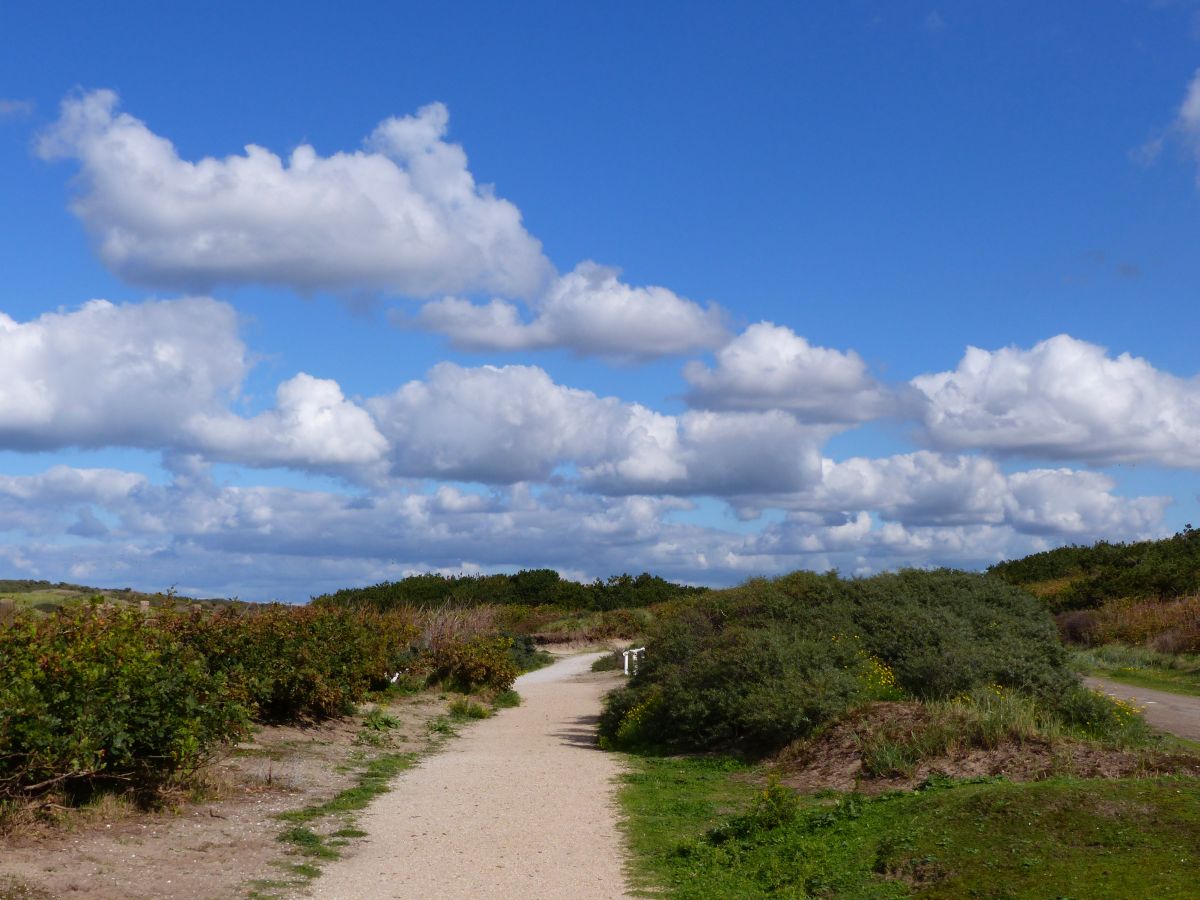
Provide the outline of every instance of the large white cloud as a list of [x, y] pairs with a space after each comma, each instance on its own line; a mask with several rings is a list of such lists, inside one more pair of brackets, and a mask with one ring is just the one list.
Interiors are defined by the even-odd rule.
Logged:
[[296, 147], [286, 161], [262, 147], [248, 144], [243, 154], [192, 162], [180, 158], [173, 144], [130, 115], [116, 112], [117, 94], [104, 89], [66, 98], [59, 119], [37, 145], [45, 158], [72, 157], [82, 168], [72, 208], [84, 223], [102, 260], [123, 278], [159, 287], [208, 288], [221, 283], [265, 283], [298, 289], [375, 290], [422, 297], [451, 292], [488, 291], [511, 297], [538, 294], [552, 272], [539, 243], [524, 230], [518, 208], [475, 183], [461, 146], [445, 142], [449, 113], [436, 102], [409, 116], [384, 120], [366, 142], [366, 150], [321, 157], [309, 144]]
[[4, 362], [4, 376], [0, 380], [0, 449], [28, 450], [112, 446], [202, 453], [214, 458], [257, 466], [312, 468], [364, 467], [383, 460], [388, 445], [365, 410], [343, 396], [337, 383], [301, 373], [278, 386], [275, 407], [248, 419], [231, 411], [249, 367], [248, 353], [240, 337], [236, 313], [228, 304], [204, 298], [119, 305], [96, 299], [73, 311], [49, 313], [22, 324], [0, 312], [0, 357]]
[[589, 488], [611, 494], [726, 494], [768, 490], [795, 491], [819, 475], [818, 446], [829, 430], [804, 428], [783, 413], [690, 413], [671, 417], [643, 407], [557, 384], [541, 368], [525, 366], [467, 368], [444, 362], [431, 370], [425, 380], [410, 382], [391, 394], [366, 403], [390, 443], [394, 475], [505, 484], [521, 481], [546, 481], [558, 470], [573, 469]]
[[1184, 379], [1155, 369], [1148, 361], [1125, 353], [1113, 358], [1101, 347], [1062, 334], [1024, 350], [1013, 347], [992, 351], [969, 347], [955, 371], [919, 376], [911, 383], [927, 397], [923, 426], [929, 442], [940, 448], [969, 448], [1091, 462], [1148, 462], [1180, 467], [1200, 466], [1200, 378]]
[[[475, 350], [530, 350], [563, 347], [578, 353], [637, 360], [712, 348], [726, 339], [722, 312], [715, 306], [702, 307], [662, 287], [625, 285], [615, 270], [588, 261], [559, 276], [522, 223], [518, 207], [475, 182], [462, 147], [447, 142], [448, 112], [439, 102], [381, 123], [358, 151], [321, 156], [310, 145], [300, 145], [285, 159], [260, 146], [249, 144], [241, 155], [182, 160], [173, 144], [127, 113], [118, 113], [115, 92], [99, 90], [66, 98], [58, 121], [42, 135], [37, 147], [44, 158], [76, 158], [81, 167], [72, 208], [87, 229], [102, 260], [122, 278], [156, 287], [198, 289], [253, 283], [354, 294], [365, 291], [420, 298], [438, 297], [412, 317], [394, 312], [397, 323], [441, 333], [459, 347]], [[481, 305], [455, 295], [490, 294], [498, 298]]]
[[872, 378], [863, 359], [853, 351], [845, 352], [814, 346], [788, 328], [765, 321], [751, 326], [715, 353], [717, 366], [713, 369], [698, 361], [689, 362], [683, 372], [691, 387], [687, 400], [693, 406], [711, 409], [785, 409], [811, 421], [838, 422], [866, 421], [889, 412], [899, 412], [900, 400]]
[[556, 279], [545, 294], [531, 303], [533, 318], [526, 323], [516, 305], [499, 299], [479, 305], [459, 298], [447, 298], [425, 304], [412, 322], [417, 326], [447, 336], [456, 347], [471, 350], [524, 350], [567, 347], [580, 354], [592, 354], [624, 359], [637, 359], [680, 354], [721, 345], [727, 338], [721, 310], [713, 305], [704, 308], [660, 286], [636, 287], [620, 282], [618, 270], [584, 261], [571, 272]]
[[95, 299], [76, 311], [49, 313], [22, 324], [0, 312], [0, 359], [4, 368], [0, 383], [0, 447], [21, 450], [45, 449], [72, 445], [156, 447], [175, 442], [188, 417], [198, 411], [214, 411], [228, 404], [249, 368], [232, 307], [205, 298], [121, 305]]

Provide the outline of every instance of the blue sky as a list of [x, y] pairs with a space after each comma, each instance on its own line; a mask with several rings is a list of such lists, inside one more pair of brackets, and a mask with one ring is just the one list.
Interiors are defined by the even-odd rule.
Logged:
[[425, 570], [482, 571], [548, 565], [583, 578], [644, 569], [712, 585], [801, 567], [862, 573], [905, 565], [977, 566], [1057, 544], [1164, 535], [1200, 518], [1200, 390], [1194, 358], [1200, 139], [1200, 3], [495, 4], [260, 4], [49, 3], [0, 9], [0, 354], [0, 573], [289, 601], [327, 589]]

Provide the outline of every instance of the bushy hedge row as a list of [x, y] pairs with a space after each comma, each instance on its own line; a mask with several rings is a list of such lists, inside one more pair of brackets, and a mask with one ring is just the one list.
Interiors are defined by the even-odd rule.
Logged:
[[626, 686], [610, 695], [601, 722], [601, 735], [610, 745], [654, 745], [676, 749], [736, 748], [755, 752], [768, 751], [803, 736], [860, 702], [889, 697], [947, 698], [992, 683], [1047, 698], [1062, 696], [1076, 684], [1049, 613], [1028, 593], [986, 576], [944, 570], [912, 571], [853, 580], [798, 572], [775, 580], [755, 580], [732, 590], [711, 593], [660, 617], [648, 636], [646, 661]]
[[0, 630], [0, 799], [59, 784], [91, 784], [99, 780], [120, 780], [150, 788], [199, 767], [220, 744], [243, 737], [251, 721], [288, 722], [317, 720], [348, 712], [370, 689], [384, 687], [396, 671], [442, 680], [460, 688], [508, 689], [518, 673], [510, 639], [476, 633], [449, 637], [430, 647], [422, 639], [422, 624], [411, 610], [386, 613], [357, 609], [273, 605], [240, 612], [157, 611], [150, 617], [130, 608], [95, 605], [64, 609], [49, 617], [20, 616]]
[[635, 577], [625, 574], [585, 584], [564, 579], [553, 569], [534, 569], [511, 574], [446, 576], [435, 573], [424, 574], [362, 588], [345, 589], [313, 598], [313, 604], [350, 607], [368, 607], [385, 610], [407, 606], [428, 607], [432, 606], [517, 605], [535, 606], [556, 605], [569, 609], [608, 610], [642, 607], [681, 597], [701, 594], [708, 589], [676, 584], [645, 572]]
[[210, 615], [197, 610], [186, 614], [167, 613], [158, 618], [157, 626], [174, 634], [203, 655], [212, 671], [226, 676], [241, 691], [256, 720], [270, 722], [317, 720], [345, 713], [370, 689], [383, 686], [390, 675], [405, 666], [410, 645], [420, 630], [407, 616], [372, 612], [272, 604], [247, 613], [221, 611]]
[[79, 608], [44, 619], [23, 618], [0, 631], [0, 799], [65, 781], [119, 779], [147, 787], [198, 767], [217, 744], [243, 736], [250, 721], [242, 687], [211, 665], [203, 653], [178, 634], [158, 626], [135, 611]]

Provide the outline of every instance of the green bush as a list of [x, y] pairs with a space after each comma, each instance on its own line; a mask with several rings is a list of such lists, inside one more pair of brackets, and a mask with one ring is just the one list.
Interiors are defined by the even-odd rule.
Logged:
[[243, 695], [224, 673], [211, 670], [201, 652], [132, 610], [79, 607], [40, 620], [22, 618], [0, 631], [0, 795], [27, 791], [52, 784], [72, 785], [81, 781], [120, 780], [139, 788], [152, 787], [197, 769], [220, 743], [242, 737], [248, 727], [249, 711]]
[[1070, 728], [1089, 737], [1114, 746], [1139, 746], [1148, 742], [1149, 729], [1136, 706], [1129, 702], [1113, 698], [1100, 691], [1093, 690], [1077, 684], [1066, 690], [1052, 701], [1051, 707], [1056, 715]]
[[451, 689], [467, 693], [480, 688], [489, 688], [500, 692], [509, 689], [519, 674], [519, 670], [511, 655], [512, 639], [503, 637], [476, 637], [464, 642], [454, 642], [438, 648], [432, 653], [433, 679], [441, 682]]
[[912, 696], [927, 699], [950, 698], [991, 684], [1038, 697], [1057, 697], [1075, 683], [1050, 615], [1033, 596], [995, 579], [957, 571], [913, 571], [845, 581], [832, 574], [795, 573], [775, 580], [755, 579], [737, 588], [712, 593], [661, 612], [647, 637], [647, 654], [636, 676], [607, 699], [599, 729], [607, 746], [655, 746], [680, 750], [731, 749], [759, 753], [782, 747], [866, 700]]
[[258, 720], [272, 722], [318, 720], [347, 713], [372, 688], [383, 688], [390, 674], [400, 670], [417, 628], [405, 618], [396, 615], [326, 607], [298, 607], [273, 604], [248, 612], [221, 611], [209, 616], [199, 611], [162, 616], [161, 625], [181, 636], [205, 655], [212, 667], [242, 688]]

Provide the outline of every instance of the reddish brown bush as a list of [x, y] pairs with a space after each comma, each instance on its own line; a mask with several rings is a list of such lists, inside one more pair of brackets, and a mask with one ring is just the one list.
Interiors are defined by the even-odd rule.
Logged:
[[1153, 646], [1166, 652], [1200, 652], [1200, 596], [1192, 596], [1170, 601], [1114, 601], [1095, 611], [1094, 643], [1120, 642], [1129, 644]]

